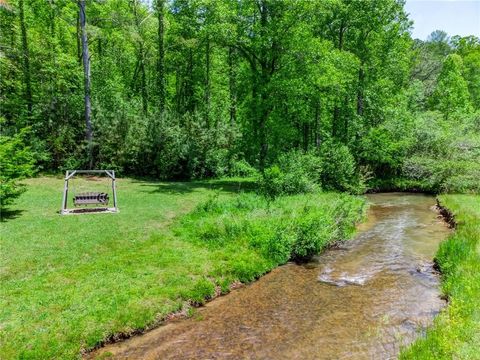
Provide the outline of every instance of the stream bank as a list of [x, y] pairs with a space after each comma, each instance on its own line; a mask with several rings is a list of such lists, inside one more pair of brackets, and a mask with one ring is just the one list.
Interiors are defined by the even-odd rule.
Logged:
[[312, 262], [301, 266], [289, 263], [274, 270], [256, 282], [209, 303], [189, 319], [173, 322], [121, 343], [109, 345], [90, 355], [91, 359], [100, 354], [112, 354], [114, 358], [162, 359], [169, 358], [242, 358], [246, 357], [265, 358], [271, 357], [280, 358], [388, 358], [398, 355], [401, 346], [409, 344], [432, 323], [433, 318], [446, 304], [440, 297], [438, 275], [433, 268], [433, 258], [439, 243], [451, 232], [433, 209], [435, 198], [426, 195], [389, 193], [368, 195], [372, 204], [367, 222], [361, 228], [356, 238], [315, 258]]

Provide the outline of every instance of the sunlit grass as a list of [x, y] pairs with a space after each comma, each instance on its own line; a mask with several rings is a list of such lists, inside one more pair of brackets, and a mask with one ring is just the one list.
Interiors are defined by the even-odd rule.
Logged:
[[[270, 252], [262, 244], [261, 239], [274, 239], [276, 225], [282, 224], [284, 230], [294, 234], [302, 225], [288, 222], [289, 217], [301, 221], [299, 216], [306, 206], [315, 210], [309, 223], [325, 224], [331, 227], [340, 219], [338, 233], [325, 232], [321, 246], [351, 234], [354, 221], [359, 218], [363, 202], [347, 195], [321, 194], [280, 199], [274, 205], [253, 194], [237, 196], [237, 192], [252, 189], [252, 182], [238, 180], [180, 183], [153, 182], [122, 179], [117, 183], [120, 213], [61, 216], [57, 213], [60, 207], [63, 183], [62, 179], [45, 177], [26, 181], [28, 188], [1, 223], [0, 280], [0, 329], [1, 333], [0, 358], [72, 359], [79, 358], [82, 350], [90, 348], [112, 335], [145, 328], [170, 313], [181, 309], [187, 301], [200, 302], [213, 294], [214, 286], [220, 286], [225, 292], [233, 280], [250, 281], [288, 259], [284, 252], [277, 258], [275, 248]], [[205, 238], [218, 239], [215, 234], [222, 234], [228, 246], [216, 246], [205, 242]], [[212, 202], [212, 196], [221, 206], [219, 211], [200, 210]]]

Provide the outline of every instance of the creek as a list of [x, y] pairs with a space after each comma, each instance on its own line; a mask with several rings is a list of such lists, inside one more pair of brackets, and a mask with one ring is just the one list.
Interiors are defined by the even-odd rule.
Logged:
[[279, 267], [255, 282], [214, 300], [197, 310], [193, 317], [168, 323], [145, 334], [120, 343], [108, 345], [92, 355], [108, 352], [118, 359], [235, 359], [243, 358], [260, 359], [392, 359], [397, 357], [400, 349], [422, 334], [445, 304], [440, 295], [438, 274], [434, 271], [432, 260], [440, 242], [451, 232], [436, 211], [434, 197], [420, 194], [386, 193], [367, 195], [371, 204], [367, 222], [361, 225], [355, 238], [330, 249], [303, 266], [291, 263]]

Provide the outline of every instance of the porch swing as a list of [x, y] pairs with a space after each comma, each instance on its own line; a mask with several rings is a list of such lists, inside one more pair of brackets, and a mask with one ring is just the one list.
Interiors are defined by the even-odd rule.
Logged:
[[[107, 212], [114, 213], [119, 211], [117, 205], [115, 172], [112, 170], [68, 170], [65, 175], [62, 205], [60, 213], [63, 215], [85, 213], [103, 213]], [[108, 192], [104, 189], [97, 191], [92, 190], [92, 184], [81, 184], [79, 189], [75, 186], [74, 177], [79, 174], [100, 175], [106, 175], [111, 181], [111, 186], [113, 201], [113, 207], [108, 207], [110, 198]], [[69, 195], [70, 187], [73, 193], [72, 202], [74, 208], [69, 208], [68, 205]], [[89, 190], [84, 190], [85, 186]]]

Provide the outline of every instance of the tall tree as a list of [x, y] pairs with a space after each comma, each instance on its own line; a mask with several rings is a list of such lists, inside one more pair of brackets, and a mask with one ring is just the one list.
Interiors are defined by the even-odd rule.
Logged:
[[86, 137], [88, 149], [88, 160], [90, 169], [93, 165], [93, 132], [91, 120], [91, 101], [90, 94], [91, 90], [90, 69], [90, 60], [86, 27], [86, 0], [78, 0], [79, 14], [79, 23], [81, 32], [82, 55], [84, 75], [84, 99], [85, 113]]
[[432, 102], [433, 106], [444, 114], [445, 119], [448, 119], [454, 113], [458, 111], [467, 111], [471, 110], [471, 106], [467, 83], [462, 75], [463, 67], [463, 63], [461, 57], [456, 54], [449, 54], [444, 61], [443, 67], [438, 79], [438, 84], [432, 97]]
[[27, 32], [27, 28], [25, 20], [24, 5], [24, 0], [19, 0], [18, 7], [19, 5], [19, 19], [21, 31], [22, 50], [23, 68], [25, 92], [25, 101], [27, 106], [28, 116], [31, 117], [32, 113], [33, 106], [32, 91], [31, 81], [30, 62], [30, 54], [28, 40]]
[[[136, 47], [137, 45], [137, 65], [136, 70], [138, 70], [140, 74], [140, 86], [142, 102], [142, 107], [144, 115], [148, 115], [148, 96], [146, 68], [146, 58], [145, 39], [143, 27], [143, 20], [139, 12], [141, 10], [140, 5], [138, 0], [132, 0], [131, 3], [134, 19], [135, 29], [138, 37], [137, 38]], [[136, 79], [137, 71], [135, 71], [134, 78], [132, 83], [136, 83]]]
[[228, 63], [229, 85], [229, 97], [230, 103], [229, 112], [230, 124], [232, 127], [236, 124], [237, 118], [237, 84], [236, 76], [237, 78], [236, 71], [236, 59], [237, 57], [235, 48], [232, 46], [228, 46]]
[[157, 82], [159, 102], [159, 108], [162, 112], [165, 108], [166, 85], [165, 70], [165, 48], [164, 44], [165, 32], [165, 0], [157, 0], [155, 3], [155, 8], [157, 16], [158, 22], [158, 49], [157, 72]]

